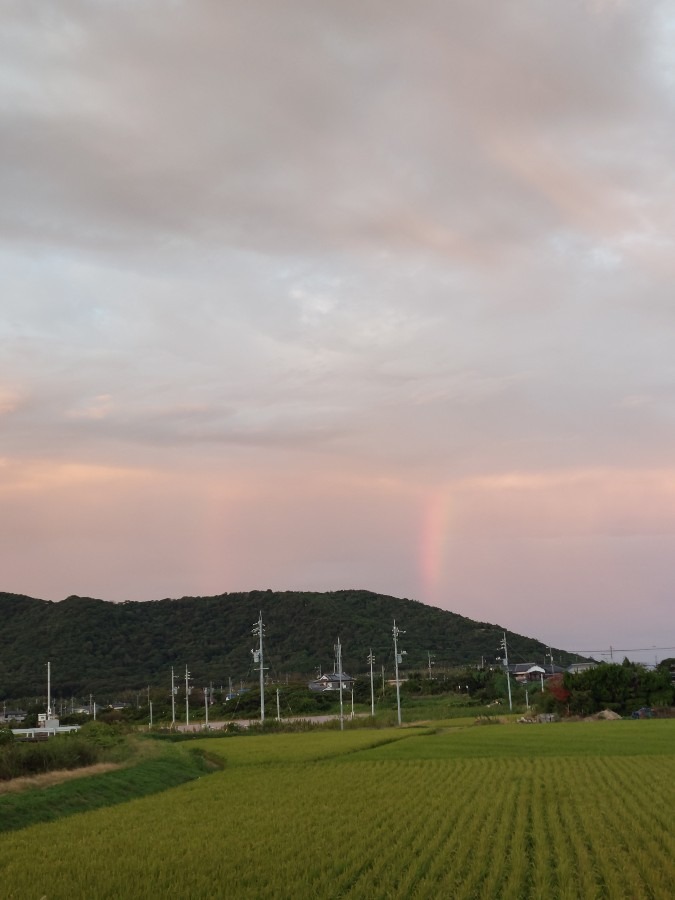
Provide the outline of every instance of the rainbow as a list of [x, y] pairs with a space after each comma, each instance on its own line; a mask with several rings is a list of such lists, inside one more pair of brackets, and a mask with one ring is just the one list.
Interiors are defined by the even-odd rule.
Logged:
[[422, 511], [422, 523], [420, 531], [419, 558], [419, 574], [426, 600], [431, 601], [436, 600], [444, 570], [445, 552], [452, 511], [452, 495], [448, 487], [443, 486], [428, 497]]

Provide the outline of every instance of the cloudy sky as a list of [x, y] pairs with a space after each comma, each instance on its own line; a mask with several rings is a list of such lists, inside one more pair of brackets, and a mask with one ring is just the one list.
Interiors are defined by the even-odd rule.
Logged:
[[675, 648], [672, 601], [675, 532], [675, 2], [495, 0], [285, 0], [60, 0], [0, 0], [0, 589], [56, 600], [74, 593], [118, 601], [263, 588], [323, 590], [358, 587], [414, 598], [577, 650]]

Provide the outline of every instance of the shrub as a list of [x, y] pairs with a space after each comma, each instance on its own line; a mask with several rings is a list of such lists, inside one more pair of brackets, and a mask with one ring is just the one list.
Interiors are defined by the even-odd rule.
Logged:
[[78, 735], [81, 739], [90, 744], [102, 748], [109, 748], [117, 746], [124, 742], [124, 736], [120, 729], [111, 724], [97, 721], [90, 721], [81, 727]]

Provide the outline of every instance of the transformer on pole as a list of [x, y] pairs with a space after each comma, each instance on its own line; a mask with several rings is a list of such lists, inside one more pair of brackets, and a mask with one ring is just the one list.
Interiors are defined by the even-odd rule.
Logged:
[[401, 712], [400, 693], [399, 670], [399, 665], [402, 661], [403, 655], [406, 655], [406, 651], [398, 651], [398, 637], [405, 632], [398, 628], [394, 619], [392, 634], [393, 634], [395, 669], [396, 695], [397, 699], [397, 715], [398, 725], [400, 726], [402, 722]]
[[177, 690], [175, 683], [174, 671], [174, 667], [172, 665], [171, 670], [171, 700], [172, 722], [172, 727], [175, 727], [176, 720], [175, 711], [175, 697]]
[[190, 674], [188, 670], [188, 666], [186, 664], [185, 671], [185, 706], [186, 722], [186, 726], [189, 726], [189, 697], [190, 689], [189, 684]]
[[342, 661], [342, 650], [339, 636], [335, 645], [337, 673], [339, 681], [340, 720], [340, 729], [344, 731], [343, 697], [343, 684]]
[[264, 678], [264, 664], [263, 647], [264, 627], [262, 617], [262, 612], [260, 612], [258, 621], [254, 625], [252, 631], [252, 635], [259, 638], [259, 644], [258, 649], [251, 650], [253, 657], [253, 662], [259, 664], [260, 704], [260, 721], [264, 723], [265, 715]]
[[500, 645], [504, 652], [504, 659], [503, 659], [505, 667], [507, 679], [507, 683], [509, 706], [511, 712], [513, 708], [509, 668], [508, 657], [508, 651], [505, 631]]

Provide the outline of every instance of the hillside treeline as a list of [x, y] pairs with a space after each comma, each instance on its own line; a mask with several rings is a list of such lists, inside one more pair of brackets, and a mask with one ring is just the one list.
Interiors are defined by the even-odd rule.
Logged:
[[[55, 697], [83, 696], [93, 692], [100, 700], [150, 685], [166, 685], [173, 665], [179, 681], [188, 665], [195, 686], [226, 684], [254, 677], [251, 650], [256, 642], [250, 631], [261, 610], [265, 626], [265, 663], [273, 680], [296, 674], [311, 675], [319, 671], [332, 671], [336, 638], [343, 644], [343, 669], [355, 675], [366, 672], [368, 654], [372, 648], [377, 669], [393, 670], [392, 619], [406, 632], [400, 638], [404, 669], [427, 669], [430, 660], [435, 666], [494, 665], [504, 628], [498, 625], [480, 622], [406, 598], [396, 598], [361, 590], [345, 590], [322, 593], [267, 590], [155, 601], [114, 603], [72, 595], [59, 603], [0, 592], [3, 650], [0, 656], [0, 699], [45, 694], [47, 660], [51, 661], [53, 692]], [[510, 662], [543, 662], [548, 648], [537, 640], [507, 631]], [[555, 661], [565, 665], [576, 657], [554, 648]]]

